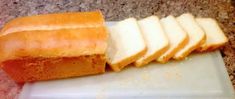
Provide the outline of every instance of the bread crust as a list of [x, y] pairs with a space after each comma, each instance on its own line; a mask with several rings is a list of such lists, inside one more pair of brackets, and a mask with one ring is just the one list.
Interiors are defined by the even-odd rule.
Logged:
[[166, 46], [162, 47], [161, 49], [157, 51], [153, 54], [144, 59], [140, 61], [137, 61], [134, 63], [136, 67], [142, 67], [142, 66], [147, 64], [153, 60], [157, 58], [165, 52], [166, 52], [169, 47], [169, 45], [167, 42]]
[[182, 60], [186, 57], [192, 52], [201, 46], [201, 44], [203, 44], [205, 42], [206, 38], [205, 34], [200, 41], [200, 42], [194, 45], [190, 48], [188, 49], [189, 50], [181, 54], [181, 56], [175, 57], [173, 57], [173, 59], [178, 60]]
[[109, 63], [109, 61], [107, 61], [108, 63], [115, 72], [118, 72], [122, 70], [120, 69], [122, 69], [129, 64], [130, 64], [141, 57], [146, 53], [147, 49], [147, 48], [146, 46], [143, 50], [137, 53], [136, 54], [122, 60], [116, 63]]
[[101, 73], [105, 72], [105, 68], [106, 60], [105, 54], [107, 47], [107, 43], [108, 35], [101, 12], [97, 11], [95, 12], [69, 13], [57, 14], [53, 14], [33, 16], [18, 18], [6, 24], [1, 31], [0, 36], [0, 65], [4, 71], [10, 75], [16, 82], [23, 82], [43, 80], [57, 79]]
[[[140, 29], [142, 32], [143, 37], [145, 42], [146, 42], [147, 50], [146, 54], [144, 55], [139, 59], [134, 62], [134, 65], [137, 67], [141, 67], [145, 65], [154, 60], [164, 53], [169, 47], [169, 42], [165, 34], [161, 25], [160, 26], [160, 21], [158, 17], [156, 16], [152, 16], [148, 17], [144, 19], [138, 21], [138, 23], [140, 27]], [[148, 41], [153, 39], [155, 38], [148, 38], [150, 37], [148, 36], [152, 34], [149, 34], [147, 33], [151, 33], [152, 32], [147, 30], [151, 30], [150, 28], [146, 28], [145, 25], [147, 26], [149, 25], [149, 21], [150, 22], [156, 26], [155, 28], [159, 30], [157, 31], [153, 32], [158, 34], [159, 33], [163, 35], [159, 36], [163, 39], [164, 39], [165, 42], [162, 42], [158, 48], [159, 49], [154, 49], [156, 50], [151, 53], [152, 54], [147, 55], [149, 50], [152, 50], [150, 49], [152, 45], [147, 45], [152, 41]], [[155, 39], [158, 39], [159, 37], [155, 35], [155, 36], [152, 35], [153, 36], [151, 37], [156, 37]], [[161, 42], [154, 42], [155, 41], [151, 42], [156, 44]]]
[[[203, 52], [212, 51], [217, 49], [221, 47], [227, 43], [228, 42], [228, 38], [226, 37], [221, 29], [218, 24], [216, 20], [211, 18], [199, 18], [197, 19], [201, 19], [205, 21], [206, 20], [210, 20], [210, 21], [215, 23], [217, 28], [221, 31], [222, 31], [223, 35], [223, 37], [224, 41], [218, 42], [213, 42], [213, 44], [207, 44], [205, 39], [205, 42], [200, 45], [202, 46], [199, 46], [196, 50], [196, 52]], [[206, 34], [207, 34], [205, 30], [203, 29], [205, 28], [201, 26], [203, 30], [204, 30]]]
[[178, 44], [173, 51], [166, 56], [161, 60], [156, 60], [161, 63], [166, 63], [170, 58], [174, 56], [175, 53], [181, 49], [188, 43], [189, 39], [188, 35], [184, 36], [186, 37], [181, 41], [182, 42]]
[[[184, 32], [182, 28], [183, 27], [180, 27], [182, 31], [183, 35], [181, 36], [184, 36], [178, 45], [176, 45], [174, 49], [169, 53], [168, 54], [163, 56], [160, 58], [156, 59], [156, 61], [161, 63], [165, 63], [171, 59], [175, 54], [175, 53], [184, 47], [185, 47], [185, 46], [189, 41], [189, 35], [188, 37], [187, 33]], [[170, 17], [175, 17], [173, 16], [169, 15], [171, 16], [167, 16]], [[179, 25], [178, 22], [177, 25]]]
[[102, 54], [104, 54], [107, 48], [107, 35], [106, 31], [104, 27], [98, 27], [100, 28], [82, 29], [75, 29], [63, 30], [41, 31], [32, 31], [13, 33], [0, 37], [0, 52], [1, 56], [0, 58], [0, 62], [11, 59], [19, 58], [24, 57], [73, 57], [85, 55]]
[[105, 71], [105, 66], [106, 60], [104, 56], [105, 55], [90, 55], [86, 56], [68, 57], [47, 58], [43, 57], [32, 58], [34, 57], [27, 57], [4, 61], [1, 65], [3, 70], [7, 73], [8, 73], [11, 78], [20, 83], [36, 81], [42, 80], [46, 80], [57, 79], [74, 77], [87, 75], [104, 73]]
[[50, 14], [38, 15], [22, 17], [14, 19], [5, 24], [1, 31], [0, 36], [9, 34], [10, 33], [25, 31], [42, 30], [54, 30], [67, 29], [71, 29], [93, 27], [98, 27], [103, 26], [105, 25], [103, 17], [101, 12], [99, 11], [95, 11], [91, 12], [76, 12], [60, 13]]
[[195, 50], [198, 52], [206, 52], [213, 51], [225, 45], [227, 42], [221, 42], [223, 43], [212, 44], [201, 47]]

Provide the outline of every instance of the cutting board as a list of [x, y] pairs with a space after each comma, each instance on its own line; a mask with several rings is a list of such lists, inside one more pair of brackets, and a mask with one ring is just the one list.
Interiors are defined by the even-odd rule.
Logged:
[[[32, 83], [26, 83], [23, 87], [22, 91], [19, 98], [22, 99], [127, 99], [125, 98], [132, 99], [235, 99], [234, 92], [233, 88], [224, 64], [223, 60], [219, 51], [212, 52], [192, 54], [184, 60], [180, 61], [176, 61], [172, 60], [166, 64], [162, 64], [153, 62], [141, 68], [133, 67], [135, 66], [130, 65], [121, 72], [117, 72], [109, 71], [103, 74], [97, 75], [64, 79], [58, 80], [44, 81]], [[113, 24], [114, 23], [108, 23], [109, 26]]]

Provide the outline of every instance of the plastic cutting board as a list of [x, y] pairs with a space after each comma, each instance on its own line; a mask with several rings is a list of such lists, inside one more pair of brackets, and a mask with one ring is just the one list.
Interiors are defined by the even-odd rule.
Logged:
[[[150, 64], [142, 68], [138, 68], [133, 66], [129, 66], [120, 72], [115, 72], [109, 71], [104, 74], [66, 79], [46, 81], [25, 84], [19, 98], [22, 99], [235, 99], [234, 92], [233, 88], [224, 64], [223, 60], [219, 51], [205, 53], [195, 54], [190, 55], [187, 59], [180, 61], [170, 61], [169, 63], [163, 64], [153, 62]], [[108, 23], [109, 25], [114, 23]]]

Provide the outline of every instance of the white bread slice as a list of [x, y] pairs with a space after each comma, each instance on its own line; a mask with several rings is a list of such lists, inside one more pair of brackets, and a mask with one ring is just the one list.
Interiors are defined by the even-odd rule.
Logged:
[[147, 51], [144, 56], [143, 56], [136, 61], [135, 60], [135, 65], [138, 67], [142, 66], [148, 63], [157, 58], [167, 50], [168, 46], [169, 45], [168, 40], [166, 36], [160, 23], [160, 21], [158, 17], [156, 16], [152, 16], [148, 17], [138, 21], [139, 26], [143, 36], [146, 44], [147, 46]]
[[180, 60], [178, 59], [183, 59], [193, 51], [198, 48], [200, 47], [200, 45], [204, 43], [206, 39], [205, 33], [204, 32], [198, 24], [195, 19], [193, 15], [189, 13], [185, 13], [185, 14], [180, 15], [182, 16], [177, 17], [177, 20], [180, 25], [188, 35], [189, 37], [189, 41], [186, 46], [178, 51], [173, 57], [175, 59]]
[[157, 59], [158, 62], [163, 63], [167, 62], [169, 59], [173, 57], [176, 52], [185, 46], [188, 42], [188, 36], [178, 23], [176, 19], [175, 20], [174, 16], [171, 15], [167, 17], [160, 20], [160, 21], [167, 36], [169, 41], [170, 45], [169, 49], [162, 55]]
[[216, 20], [215, 20], [211, 18], [196, 18], [197, 23], [200, 25], [205, 32], [206, 34], [206, 42], [200, 46], [201, 47], [196, 50], [201, 52], [204, 51], [209, 51], [214, 50], [222, 46], [227, 42], [228, 42], [228, 39], [227, 38], [217, 23]]
[[123, 20], [116, 23], [114, 26], [108, 27], [108, 32], [109, 30], [110, 35], [108, 43], [107, 55], [108, 59], [107, 61], [108, 63], [114, 71], [119, 71], [126, 66], [131, 63], [132, 63], [144, 55], [147, 50], [147, 48], [144, 40], [140, 30], [136, 19], [134, 18], [129, 18], [124, 20]]

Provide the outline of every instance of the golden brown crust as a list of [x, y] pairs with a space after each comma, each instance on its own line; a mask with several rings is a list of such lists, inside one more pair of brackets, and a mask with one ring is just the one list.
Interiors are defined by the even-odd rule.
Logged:
[[118, 72], [122, 69], [129, 64], [130, 64], [141, 57], [146, 53], [147, 49], [147, 48], [146, 46], [143, 50], [136, 54], [131, 56], [130, 57], [123, 60], [122, 61], [115, 64], [108, 63], [112, 69], [116, 72]]
[[[209, 20], [212, 22], [214, 22], [216, 25], [215, 29], [216, 28], [218, 28], [223, 34], [223, 38], [224, 40], [220, 42], [216, 42], [210, 43], [209, 44], [205, 41], [203, 44], [202, 43], [200, 47], [196, 49], [196, 52], [203, 52], [212, 51], [218, 49], [220, 47], [224, 46], [226, 42], [227, 44], [228, 40], [228, 39], [223, 32], [219, 26], [217, 21], [215, 19], [209, 18], [197, 18], [197, 19], [206, 21]], [[201, 26], [202, 28], [205, 32], [207, 34], [205, 30], [206, 29]]]
[[206, 52], [213, 51], [225, 45], [225, 43], [226, 43], [228, 42], [224, 42], [222, 43], [212, 44], [201, 47], [200, 48], [195, 51], [197, 52]]
[[45, 31], [33, 31], [21, 32], [13, 33], [0, 37], [0, 52], [1, 56], [0, 58], [0, 62], [10, 59], [13, 59], [23, 57], [74, 57], [83, 55], [104, 54], [106, 50], [107, 46], [107, 36], [106, 29], [103, 27], [99, 27], [95, 28], [91, 28], [87, 29], [88, 28], [78, 29], [61, 30]]
[[15, 32], [27, 31], [38, 30], [54, 30], [67, 29], [71, 29], [93, 27], [97, 27], [104, 26], [104, 20], [102, 15], [100, 11], [95, 11], [91, 12], [77, 12], [63, 13], [51, 14], [39, 15], [23, 17], [14, 19], [6, 24], [5, 25], [2, 29], [0, 35], [0, 36]]
[[177, 51], [181, 49], [188, 43], [189, 39], [188, 35], [187, 34], [180, 44], [178, 44], [174, 50], [161, 60], [155, 60], [161, 63], [166, 63], [169, 59], [170, 61], [171, 56], [172, 58], [173, 56]]
[[203, 44], [204, 44], [206, 39], [206, 35], [204, 33], [204, 35], [200, 41], [200, 42], [196, 44], [189, 49], [187, 50], [189, 51], [187, 51], [180, 56], [178, 57], [172, 57], [176, 60], [183, 60], [185, 57], [198, 48]]
[[106, 60], [104, 56], [105, 55], [89, 55], [89, 56], [69, 57], [48, 58], [43, 57], [39, 57], [35, 58], [29, 57], [21, 58], [17, 59], [9, 60], [2, 62], [2, 69], [12, 78], [17, 82], [27, 82], [43, 80], [57, 79], [81, 76], [94, 74], [103, 73], [105, 72], [105, 66]]
[[157, 58], [165, 52], [166, 52], [169, 47], [169, 43], [168, 45], [164, 47], [160, 50], [157, 51], [153, 54], [147, 58], [140, 62], [136, 62], [134, 63], [136, 67], [141, 67], [147, 64], [153, 60]]
[[207, 44], [204, 42], [200, 47], [196, 49], [196, 52], [203, 52], [212, 51], [218, 49], [220, 47], [224, 46], [226, 42], [227, 44], [228, 40], [226, 37], [226, 40], [223, 42], [216, 43], [212, 44]]
[[71, 13], [57, 14], [53, 14], [33, 16], [18, 18], [6, 24], [3, 28], [0, 34], [0, 65], [4, 71], [10, 75], [15, 81], [19, 82], [23, 82], [54, 79], [64, 78], [94, 74], [101, 73], [105, 72], [105, 68], [106, 60], [105, 54], [107, 47], [107, 40], [108, 36], [103, 17], [99, 11], [96, 12]]

